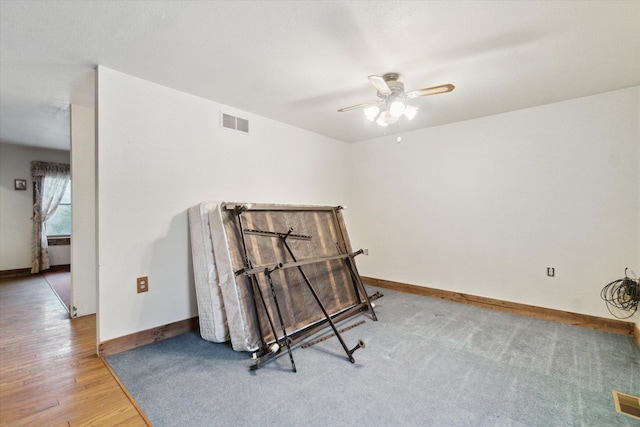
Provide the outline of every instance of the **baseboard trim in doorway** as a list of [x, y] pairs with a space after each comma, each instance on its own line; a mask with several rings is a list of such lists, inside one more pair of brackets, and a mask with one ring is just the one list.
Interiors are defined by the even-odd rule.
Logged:
[[388, 289], [466, 304], [547, 320], [595, 329], [628, 336], [635, 336], [636, 344], [640, 342], [640, 332], [636, 326], [634, 335], [634, 324], [630, 322], [558, 310], [483, 297], [438, 289], [363, 276], [363, 282], [370, 285]]
[[163, 340], [185, 333], [198, 329], [199, 325], [199, 317], [192, 318], [153, 328], [124, 336], [101, 342], [98, 347], [98, 352], [99, 356], [104, 357]]
[[47, 270], [41, 272], [47, 272], [70, 272], [71, 268], [70, 264], [64, 264], [62, 265], [58, 265], [52, 266]]
[[[5, 270], [0, 271], [0, 278], [9, 278], [26, 276], [31, 275], [31, 267], [25, 268]], [[50, 269], [42, 271], [42, 273], [47, 272], [63, 271], [70, 272], [70, 264], [64, 264], [62, 265], [51, 266]]]
[[23, 268], [19, 269], [15, 269], [5, 270], [0, 271], [0, 278], [11, 278], [16, 277], [27, 276], [31, 274], [31, 268]]

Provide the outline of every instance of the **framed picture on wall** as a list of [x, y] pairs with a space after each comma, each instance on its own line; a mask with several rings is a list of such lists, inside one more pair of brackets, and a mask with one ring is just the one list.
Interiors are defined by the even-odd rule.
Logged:
[[23, 179], [15, 179], [14, 182], [14, 189], [19, 191], [28, 189], [27, 188], [27, 181]]

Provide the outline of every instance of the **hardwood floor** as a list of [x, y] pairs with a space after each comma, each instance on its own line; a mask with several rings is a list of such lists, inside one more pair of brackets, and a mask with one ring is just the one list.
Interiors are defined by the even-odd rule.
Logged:
[[41, 274], [32, 276], [0, 279], [0, 426], [146, 426], [151, 424], [120, 385], [103, 360], [96, 355], [96, 332], [95, 315], [73, 319], [69, 319], [68, 314]]

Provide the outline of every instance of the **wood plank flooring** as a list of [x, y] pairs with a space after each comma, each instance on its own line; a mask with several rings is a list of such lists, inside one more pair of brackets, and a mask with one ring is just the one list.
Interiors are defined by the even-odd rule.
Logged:
[[151, 425], [120, 385], [103, 360], [96, 355], [96, 324], [95, 315], [71, 319], [41, 274], [32, 276], [0, 279], [0, 426], [144, 426]]

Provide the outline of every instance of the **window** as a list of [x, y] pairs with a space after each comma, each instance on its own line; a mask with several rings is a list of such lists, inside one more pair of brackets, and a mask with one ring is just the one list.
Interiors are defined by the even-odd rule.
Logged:
[[46, 222], [46, 228], [47, 236], [70, 236], [71, 232], [71, 184], [69, 184], [66, 189], [61, 201], [52, 217]]

